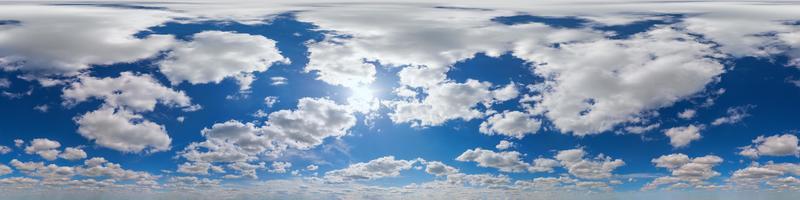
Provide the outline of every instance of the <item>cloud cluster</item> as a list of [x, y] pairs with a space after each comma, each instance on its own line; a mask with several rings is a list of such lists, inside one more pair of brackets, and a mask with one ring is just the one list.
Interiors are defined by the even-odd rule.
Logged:
[[192, 35], [192, 41], [179, 43], [168, 53], [166, 58], [159, 63], [159, 69], [170, 81], [174, 85], [186, 81], [192, 84], [209, 83], [218, 83], [227, 78], [235, 78], [238, 82], [241, 90], [248, 90], [254, 78], [253, 73], [267, 71], [271, 65], [278, 63], [289, 63], [288, 59], [283, 57], [275, 46], [276, 42], [261, 36], [229, 32], [215, 31], [205, 31]]
[[688, 185], [700, 188], [711, 186], [713, 186], [705, 180], [721, 175], [712, 168], [722, 163], [723, 159], [717, 156], [709, 155], [693, 158], [688, 157], [687, 155], [678, 153], [661, 156], [652, 160], [656, 167], [666, 168], [667, 170], [671, 172], [671, 176], [665, 176], [659, 177], [650, 182], [643, 187], [642, 190], [652, 190], [664, 185], [670, 184], [674, 187], [683, 187], [683, 185]]
[[87, 76], [80, 77], [79, 81], [70, 84], [63, 92], [64, 105], [70, 106], [93, 99], [98, 99], [104, 102], [98, 110], [88, 112], [74, 119], [79, 126], [78, 133], [102, 146], [124, 152], [139, 152], [146, 150], [150, 152], [165, 151], [170, 149], [171, 140], [163, 126], [150, 121], [136, 113], [150, 112], [154, 110], [156, 105], [160, 104], [170, 107], [182, 108], [189, 111], [199, 109], [199, 105], [191, 105], [191, 99], [184, 92], [171, 89], [162, 85], [150, 75], [141, 75], [123, 71], [118, 77], [98, 78]]
[[753, 144], [748, 146], [741, 147], [740, 155], [752, 158], [757, 158], [761, 156], [790, 156], [792, 155], [796, 157], [800, 156], [800, 146], [798, 146], [798, 140], [797, 136], [790, 134], [785, 134], [783, 135], [775, 135], [766, 137], [760, 136], [753, 140]]

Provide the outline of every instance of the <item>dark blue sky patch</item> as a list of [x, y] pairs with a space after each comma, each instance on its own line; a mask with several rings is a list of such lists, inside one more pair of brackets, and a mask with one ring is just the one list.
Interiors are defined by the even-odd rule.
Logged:
[[656, 15], [664, 18], [660, 19], [657, 19], [638, 21], [628, 24], [618, 25], [604, 26], [596, 27], [597, 30], [607, 31], [611, 31], [616, 34], [610, 38], [615, 39], [625, 39], [630, 37], [635, 34], [645, 32], [649, 30], [658, 25], [664, 25], [678, 23], [686, 16], [682, 14], [663, 14], [661, 15]]
[[17, 20], [0, 20], [0, 26], [4, 26], [7, 25], [9, 26], [14, 25], [21, 25], [21, 21]]
[[552, 27], [561, 28], [581, 28], [586, 26], [590, 21], [582, 18], [569, 16], [565, 17], [539, 16], [529, 15], [517, 15], [513, 16], [506, 16], [496, 17], [490, 20], [495, 22], [507, 25], [511, 25], [531, 23], [540, 23], [545, 24]]

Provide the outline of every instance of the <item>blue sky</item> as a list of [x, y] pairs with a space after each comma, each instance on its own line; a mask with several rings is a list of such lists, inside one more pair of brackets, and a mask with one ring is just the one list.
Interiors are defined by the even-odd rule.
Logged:
[[542, 197], [563, 199], [608, 198], [668, 198], [672, 195], [685, 195], [689, 198], [745, 198], [788, 199], [800, 189], [800, 172], [797, 117], [800, 107], [800, 16], [792, 10], [796, 5], [725, 3], [622, 3], [611, 6], [563, 3], [527, 5], [509, 0], [493, 4], [424, 2], [398, 4], [314, 2], [266, 5], [244, 1], [228, 3], [96, 3], [8, 4], [0, 12], [0, 90], [0, 189], [17, 195], [8, 198], [34, 198], [37, 191], [67, 199], [106, 198], [105, 192], [129, 190], [143, 193], [121, 193], [119, 199], [172, 197], [193, 198], [393, 199], [406, 197], [445, 198], [454, 193], [465, 199]]

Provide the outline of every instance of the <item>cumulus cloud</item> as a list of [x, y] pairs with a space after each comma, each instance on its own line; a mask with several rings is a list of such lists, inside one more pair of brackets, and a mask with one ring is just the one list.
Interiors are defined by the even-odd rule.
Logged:
[[495, 114], [488, 118], [485, 122], [481, 123], [479, 131], [485, 134], [492, 135], [496, 134], [522, 139], [527, 134], [533, 134], [537, 132], [541, 125], [540, 121], [525, 113], [517, 111], [513, 111], [509, 112], [504, 112]]
[[149, 75], [139, 75], [128, 72], [122, 72], [119, 77], [109, 78], [99, 78], [84, 76], [63, 90], [62, 98], [66, 101], [62, 104], [70, 106], [96, 98], [103, 101], [103, 105], [98, 110], [88, 112], [74, 119], [79, 126], [78, 133], [102, 146], [125, 152], [140, 152], [146, 149], [151, 152], [164, 151], [170, 148], [171, 139], [163, 126], [143, 118], [143, 116], [136, 113], [154, 111], [156, 104], [162, 104], [171, 107], [178, 107], [187, 110], [196, 110], [200, 106], [191, 104], [191, 100], [184, 92], [175, 90], [165, 87]]
[[0, 145], [0, 155], [8, 154], [9, 153], [13, 151], [10, 147], [2, 145]]
[[696, 114], [696, 110], [692, 109], [687, 109], [683, 111], [679, 113], [678, 112], [678, 117], [682, 119], [690, 119], [694, 118]]
[[[135, 38], [134, 34], [147, 28], [164, 23], [174, 17], [174, 13], [156, 10], [124, 9], [116, 9], [100, 7], [77, 6], [63, 6], [9, 5], [0, 9], [0, 18], [18, 20], [23, 23], [13, 28], [0, 29], [0, 64], [3, 69], [11, 69], [20, 70], [35, 76], [68, 76], [77, 75], [79, 71], [87, 69], [92, 65], [105, 65], [124, 62], [130, 62], [154, 56], [160, 51], [170, 47], [174, 41], [173, 37], [168, 35], [153, 35], [143, 38]], [[44, 8], [48, 12], [41, 12]]]
[[695, 140], [699, 140], [701, 138], [700, 131], [703, 127], [702, 126], [688, 125], [690, 126], [675, 127], [668, 129], [664, 131], [665, 135], [670, 138], [670, 143], [674, 148], [678, 148], [687, 146], [691, 142]]
[[144, 150], [151, 152], [165, 151], [170, 149], [171, 139], [163, 126], [145, 119], [140, 115], [132, 113], [124, 109], [117, 109], [105, 107], [98, 110], [89, 112], [75, 119], [76, 123], [79, 125], [78, 132], [82, 136], [88, 139], [95, 141], [98, 145], [123, 152], [140, 152]]
[[384, 157], [378, 158], [365, 163], [364, 162], [352, 164], [349, 166], [343, 169], [334, 170], [326, 172], [324, 177], [326, 181], [333, 182], [341, 182], [363, 180], [370, 180], [389, 177], [396, 177], [400, 175], [400, 171], [411, 169], [412, 165], [418, 161], [416, 160], [396, 160], [394, 156], [386, 156]]
[[[253, 123], [244, 123], [234, 120], [215, 124], [201, 131], [206, 141], [192, 143], [178, 154], [190, 161], [206, 163], [232, 163], [227, 166], [241, 173], [237, 175], [225, 175], [229, 178], [237, 178], [241, 177], [256, 178], [255, 169], [264, 168], [264, 163], [254, 164], [249, 163], [258, 160], [262, 156], [270, 158], [276, 158], [289, 148], [305, 150], [321, 145], [326, 138], [343, 136], [347, 134], [349, 129], [355, 125], [355, 117], [346, 106], [337, 104], [329, 99], [321, 98], [303, 98], [298, 101], [297, 110], [281, 110], [270, 113], [263, 126], [257, 126]], [[273, 168], [269, 171], [279, 173], [288, 171], [280, 169], [290, 167], [289, 163], [273, 163]]]
[[306, 170], [311, 171], [315, 171], [320, 168], [318, 167], [320, 166], [314, 165], [313, 164], [311, 165], [306, 166]]
[[103, 101], [105, 105], [118, 108], [124, 108], [136, 112], [153, 111], [157, 103], [169, 106], [187, 108], [192, 107], [190, 98], [183, 92], [171, 89], [162, 85], [150, 75], [144, 74], [134, 74], [130, 72], [122, 72], [118, 77], [98, 78], [87, 76], [80, 77], [79, 81], [73, 83], [68, 87], [63, 90], [62, 98], [64, 99], [63, 105], [71, 106], [95, 98]]
[[177, 172], [179, 172], [187, 174], [204, 175], [208, 175], [209, 174], [209, 170], [220, 173], [224, 172], [224, 169], [222, 167], [213, 165], [209, 163], [198, 162], [196, 163], [191, 163], [187, 162], [182, 164], [178, 166], [178, 168]]
[[9, 174], [13, 172], [13, 169], [12, 169], [6, 165], [2, 164], [0, 164], [0, 176], [3, 176]]
[[459, 171], [458, 169], [447, 165], [441, 162], [437, 161], [428, 161], [424, 163], [425, 165], [425, 169], [426, 173], [437, 176], [445, 176], [458, 173]]
[[574, 175], [575, 177], [587, 179], [604, 179], [612, 177], [612, 171], [626, 164], [622, 159], [612, 159], [611, 157], [600, 154], [593, 159], [584, 158], [587, 153], [581, 148], [576, 149], [564, 150], [558, 152], [558, 153], [554, 158], [559, 161], [562, 166], [567, 169], [569, 174]]
[[226, 78], [235, 78], [240, 84], [240, 90], [248, 90], [252, 81], [252, 74], [256, 72], [264, 72], [273, 64], [282, 62], [289, 63], [288, 59], [283, 57], [275, 46], [276, 42], [262, 36], [220, 31], [205, 31], [192, 35], [192, 41], [177, 44], [159, 64], [160, 72], [166, 75], [173, 85], [186, 81], [192, 84], [211, 83], [218, 83]]
[[79, 148], [71, 147], [67, 147], [62, 153], [58, 155], [58, 157], [64, 159], [73, 161], [82, 159], [87, 158], [87, 153], [81, 149]]
[[496, 168], [503, 172], [526, 172], [531, 165], [521, 160], [522, 154], [516, 151], [496, 152], [490, 150], [486, 150], [479, 148], [474, 148], [466, 151], [456, 158], [457, 161], [468, 162], [477, 162], [478, 166]]
[[339, 39], [334, 38], [323, 42], [314, 43], [309, 45], [309, 58], [310, 62], [305, 67], [305, 72], [316, 72], [317, 79], [333, 85], [339, 85], [349, 87], [355, 87], [361, 85], [367, 85], [374, 81], [376, 72], [375, 66], [360, 56], [361, 52], [355, 52], [359, 50], [349, 46], [342, 45]]
[[497, 148], [499, 150], [503, 150], [508, 149], [514, 146], [515, 144], [506, 140], [502, 140], [494, 147]]
[[56, 149], [62, 145], [57, 141], [55, 141], [44, 138], [37, 138], [32, 140], [29, 146], [24, 149], [27, 154], [36, 154], [40, 156], [46, 160], [52, 161], [56, 159], [61, 151]]
[[699, 42], [697, 38], [668, 27], [654, 29], [625, 40], [600, 40], [565, 44], [555, 48], [527, 49], [514, 52], [518, 57], [537, 63], [534, 73], [542, 77], [550, 77], [543, 84], [545, 89], [534, 107], [550, 119], [559, 130], [580, 135], [593, 134], [610, 130], [620, 123], [635, 121], [642, 116], [642, 112], [671, 105], [675, 102], [695, 93], [702, 91], [708, 83], [714, 82], [720, 74], [724, 72], [723, 65], [712, 58], [721, 56], [714, 50], [712, 45]]
[[745, 156], [753, 158], [757, 158], [760, 156], [789, 156], [793, 155], [796, 156], [800, 156], [800, 146], [798, 146], [798, 140], [797, 136], [790, 134], [786, 134], [782, 135], [775, 135], [767, 137], [760, 136], [753, 140], [753, 144], [745, 147], [741, 147], [742, 151], [739, 152], [739, 155]]
[[268, 170], [269, 172], [274, 173], [285, 173], [291, 168], [292, 164], [293, 163], [287, 162], [273, 162], [271, 165], [271, 169]]
[[671, 172], [671, 176], [667, 176], [659, 177], [644, 186], [641, 190], [650, 190], [658, 188], [662, 185], [673, 184], [689, 185], [697, 187], [702, 187], [710, 185], [704, 181], [720, 175], [721, 174], [712, 168], [723, 162], [723, 159], [717, 156], [711, 155], [702, 156], [702, 157], [691, 158], [684, 154], [670, 154], [653, 159], [652, 162], [658, 167], [665, 168]]

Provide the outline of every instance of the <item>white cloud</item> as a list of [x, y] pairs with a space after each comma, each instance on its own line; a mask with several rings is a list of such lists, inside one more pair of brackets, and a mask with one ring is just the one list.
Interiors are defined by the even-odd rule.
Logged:
[[235, 78], [240, 84], [240, 90], [248, 90], [253, 79], [252, 73], [266, 71], [272, 64], [280, 62], [289, 63], [288, 59], [284, 58], [275, 46], [275, 42], [262, 36], [218, 31], [205, 31], [192, 35], [192, 41], [178, 44], [176, 46], [159, 65], [160, 72], [166, 75], [173, 85], [186, 81], [192, 84], [211, 83], [218, 83], [226, 78]]
[[22, 147], [24, 144], [24, 140], [20, 139], [14, 139], [15, 146], [18, 147]]
[[80, 77], [80, 81], [73, 83], [63, 91], [64, 104], [69, 106], [86, 101], [93, 97], [103, 100], [103, 105], [97, 110], [86, 113], [75, 120], [79, 125], [78, 133], [102, 146], [125, 152], [140, 152], [146, 149], [152, 152], [168, 150], [172, 139], [167, 134], [164, 127], [147, 120], [136, 112], [152, 112], [158, 103], [171, 107], [180, 107], [190, 111], [198, 109], [200, 105], [192, 105], [191, 100], [184, 92], [173, 90], [162, 85], [149, 75], [137, 75], [127, 72], [122, 72], [119, 77], [111, 78], [97, 78], [86, 76]]
[[687, 109], [682, 112], [678, 113], [678, 117], [682, 119], [690, 119], [694, 118], [696, 114], [696, 110], [692, 109]]
[[284, 77], [276, 76], [278, 77], [271, 77], [270, 80], [272, 81], [271, 85], [276, 86], [284, 85], [288, 84], [288, 79]]
[[523, 172], [527, 171], [531, 166], [520, 159], [522, 155], [518, 152], [514, 151], [496, 152], [490, 150], [486, 150], [479, 148], [474, 148], [466, 151], [456, 158], [457, 161], [468, 162], [477, 162], [478, 166], [495, 168], [503, 172]]
[[51, 161], [56, 160], [60, 151], [56, 149], [62, 145], [57, 141], [55, 141], [44, 138], [36, 138], [31, 141], [31, 144], [24, 149], [27, 154], [36, 154], [47, 160]]
[[711, 124], [715, 126], [717, 126], [725, 124], [733, 124], [737, 123], [741, 121], [745, 118], [749, 116], [748, 110], [754, 106], [741, 106], [739, 107], [734, 107], [727, 109], [727, 116], [721, 117], [714, 120]]
[[0, 164], [0, 176], [3, 176], [11, 173], [14, 171], [11, 168], [3, 164]]
[[426, 165], [425, 168], [426, 173], [437, 176], [445, 176], [458, 173], [459, 171], [458, 169], [447, 165], [441, 162], [437, 161], [428, 161], [424, 163]]
[[0, 155], [8, 154], [9, 153], [13, 151], [10, 147], [2, 145], [0, 145]]
[[205, 163], [201, 162], [193, 163], [187, 162], [178, 166], [178, 168], [177, 172], [179, 172], [187, 174], [204, 175], [208, 175], [209, 173], [209, 169], [215, 168], [219, 170], [215, 170], [213, 171], [218, 171], [222, 169], [218, 166], [214, 166], [209, 163]]
[[553, 172], [555, 168], [561, 166], [561, 165], [557, 160], [546, 158], [536, 158], [538, 159], [534, 159], [532, 165], [528, 170], [532, 172]]
[[264, 104], [268, 107], [272, 107], [275, 103], [279, 102], [278, 97], [276, 96], [268, 96], [264, 98]]
[[713, 170], [714, 167], [723, 162], [723, 159], [717, 156], [711, 155], [701, 156], [703, 157], [690, 158], [684, 154], [670, 154], [651, 160], [658, 167], [665, 168], [671, 172], [671, 176], [667, 176], [659, 177], [644, 186], [641, 190], [650, 190], [655, 189], [662, 185], [671, 184], [679, 184], [683, 185], [687, 184], [693, 186], [700, 187], [709, 185], [703, 181], [720, 175], [720, 173]]
[[349, 129], [355, 125], [355, 118], [346, 106], [339, 105], [328, 99], [322, 98], [317, 99], [309, 98], [299, 99], [297, 110], [281, 110], [270, 113], [263, 126], [257, 126], [252, 123], [243, 123], [235, 120], [214, 124], [211, 128], [207, 128], [201, 131], [206, 141], [192, 143], [179, 153], [183, 157], [191, 161], [212, 163], [219, 162], [245, 162], [257, 160], [259, 156], [264, 156], [274, 158], [280, 155], [288, 148], [301, 149], [309, 149], [322, 144], [325, 139], [331, 137], [340, 137], [346, 135]]
[[535, 134], [539, 129], [541, 125], [540, 121], [533, 118], [529, 115], [518, 111], [513, 111], [509, 112], [507, 111], [502, 113], [498, 113], [493, 115], [480, 125], [480, 132], [485, 134], [492, 135], [496, 134], [522, 139], [527, 134]]
[[19, 26], [7, 29], [0, 29], [0, 41], [3, 45], [0, 49], [0, 67], [7, 69], [19, 69], [37, 76], [42, 75], [67, 76], [76, 75], [79, 71], [87, 69], [92, 65], [106, 65], [115, 63], [130, 62], [154, 56], [160, 51], [169, 47], [174, 41], [172, 36], [166, 35], [152, 35], [142, 39], [132, 36], [136, 33], [147, 28], [164, 23], [176, 15], [170, 12], [155, 10], [125, 9], [115, 9], [99, 7], [79, 6], [8, 5], [0, 9], [0, 18], [18, 20], [22, 22]]
[[311, 171], [315, 171], [320, 167], [316, 165], [311, 164], [313, 165], [308, 165], [306, 168], [306, 170]]
[[558, 152], [558, 153], [555, 157], [556, 160], [560, 161], [561, 165], [568, 170], [568, 172], [578, 178], [591, 179], [604, 179], [612, 177], [612, 171], [626, 164], [622, 159], [612, 159], [611, 157], [600, 154], [593, 159], [585, 159], [586, 152], [583, 149], [579, 148], [577, 149], [563, 150]]
[[315, 43], [309, 45], [309, 61], [304, 70], [307, 72], [316, 72], [317, 79], [333, 85], [339, 85], [347, 87], [355, 87], [361, 85], [367, 85], [374, 81], [376, 72], [374, 64], [366, 63], [365, 58], [357, 57], [362, 53], [351, 47], [343, 45], [339, 39], [334, 38], [326, 41]]
[[119, 77], [109, 78], [98, 78], [87, 76], [81, 76], [79, 82], [74, 82], [68, 87], [64, 89], [62, 97], [65, 101], [62, 104], [70, 106], [95, 98], [103, 100], [104, 104], [112, 107], [123, 108], [136, 112], [153, 111], [156, 104], [160, 103], [167, 106], [187, 108], [192, 107], [190, 98], [184, 92], [171, 89], [162, 85], [155, 79], [151, 76], [146, 74], [139, 75], [128, 72], [122, 72]]
[[782, 135], [775, 135], [767, 137], [760, 136], [753, 140], [753, 144], [745, 147], [741, 147], [742, 151], [738, 154], [745, 156], [753, 158], [757, 158], [762, 155], [769, 156], [788, 156], [792, 155], [796, 156], [800, 156], [800, 146], [798, 146], [798, 140], [797, 136], [790, 134], [786, 134]]
[[722, 65], [710, 57], [721, 56], [713, 50], [713, 45], [698, 42], [694, 37], [671, 28], [665, 27], [652, 30], [625, 40], [601, 40], [564, 44], [557, 48], [524, 49], [515, 51], [514, 55], [538, 64], [533, 69], [538, 76], [549, 78], [543, 83], [545, 89], [534, 108], [550, 119], [559, 130], [579, 135], [593, 134], [610, 130], [619, 124], [638, 120], [642, 112], [668, 106], [681, 99], [703, 90], [707, 84], [715, 81], [720, 74], [724, 72]]
[[497, 148], [499, 150], [503, 150], [508, 149], [514, 146], [515, 144], [506, 140], [502, 140], [494, 147]]
[[333, 182], [343, 182], [361, 180], [370, 180], [389, 177], [396, 177], [400, 175], [400, 171], [411, 169], [412, 165], [418, 161], [416, 160], [396, 160], [394, 156], [386, 156], [384, 157], [378, 158], [365, 163], [364, 162], [352, 164], [345, 168], [326, 172], [324, 177], [326, 181]]
[[84, 137], [90, 140], [94, 140], [98, 145], [120, 151], [125, 152], [140, 152], [144, 150], [151, 152], [165, 151], [170, 149], [171, 139], [163, 126], [152, 122], [145, 119], [140, 115], [132, 113], [124, 109], [117, 109], [105, 107], [98, 110], [89, 112], [81, 116], [76, 118], [76, 122], [79, 126], [78, 132]]
[[463, 83], [459, 83], [449, 82], [434, 86], [427, 91], [428, 96], [424, 100], [420, 101], [413, 100], [409, 101], [401, 101], [393, 102], [394, 112], [389, 114], [392, 120], [396, 123], [411, 123], [415, 126], [425, 126], [440, 125], [449, 120], [454, 119], [470, 120], [476, 118], [483, 117], [483, 113], [475, 108], [479, 103], [491, 101], [492, 97], [490, 89], [492, 83], [486, 82], [482, 82], [470, 79]]
[[701, 138], [700, 131], [703, 127], [702, 126], [688, 125], [690, 126], [675, 127], [668, 129], [664, 131], [666, 136], [670, 137], [670, 143], [674, 148], [678, 148], [687, 146], [691, 142], [695, 140], [699, 140]]
[[57, 157], [64, 159], [73, 161], [82, 159], [87, 158], [87, 153], [81, 149], [72, 147], [68, 147]]
[[641, 134], [646, 132], [651, 131], [660, 127], [662, 125], [659, 123], [654, 123], [656, 124], [652, 124], [644, 126], [628, 126], [624, 128], [625, 131], [629, 133], [637, 134]]
[[513, 82], [499, 89], [494, 90], [492, 91], [494, 98], [498, 100], [499, 101], [507, 101], [515, 98], [519, 96], [519, 92], [514, 82]]
[[273, 162], [271, 165], [271, 169], [268, 170], [269, 172], [274, 173], [285, 173], [292, 167], [292, 163], [288, 162]]

